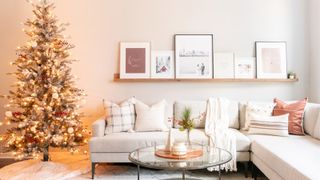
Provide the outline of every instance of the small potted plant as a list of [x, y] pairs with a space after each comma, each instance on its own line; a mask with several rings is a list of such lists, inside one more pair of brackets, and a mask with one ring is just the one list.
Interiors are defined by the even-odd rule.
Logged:
[[296, 79], [296, 73], [292, 72], [289, 72], [288, 74], [288, 78], [291, 79]]
[[185, 108], [182, 114], [182, 118], [179, 124], [180, 124], [181, 127], [179, 129], [180, 131], [184, 131], [187, 130], [187, 141], [188, 145], [191, 145], [190, 136], [190, 132], [194, 127], [194, 121], [195, 120], [191, 119], [191, 109], [189, 108]]

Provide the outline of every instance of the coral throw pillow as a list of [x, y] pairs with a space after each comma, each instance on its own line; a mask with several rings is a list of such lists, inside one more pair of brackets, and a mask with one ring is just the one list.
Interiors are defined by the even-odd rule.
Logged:
[[303, 124], [303, 116], [304, 110], [308, 100], [306, 97], [305, 99], [289, 104], [286, 103], [278, 99], [274, 99], [274, 101], [276, 104], [276, 105], [273, 111], [273, 116], [277, 116], [282, 115], [289, 113], [289, 127], [288, 129], [290, 134], [299, 135], [304, 135]]

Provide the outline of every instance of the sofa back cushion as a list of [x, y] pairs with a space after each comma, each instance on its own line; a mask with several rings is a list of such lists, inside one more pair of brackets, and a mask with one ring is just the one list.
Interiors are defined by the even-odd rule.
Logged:
[[204, 128], [205, 126], [205, 121], [206, 115], [205, 117], [206, 111], [206, 101], [176, 101], [174, 105], [174, 128], [180, 128], [179, 121], [181, 121], [183, 112], [186, 108], [190, 108], [191, 110], [191, 119], [194, 119], [195, 128]]
[[[190, 117], [195, 118], [196, 124], [195, 122], [196, 128], [204, 128], [205, 126], [205, 117], [206, 111], [207, 101], [176, 101], [174, 105], [174, 128], [178, 128], [180, 127], [178, 123], [185, 108], [187, 107], [191, 108], [192, 113]], [[230, 101], [229, 108], [229, 126], [230, 128], [239, 129], [239, 113], [238, 102], [236, 101]]]
[[[317, 121], [320, 121], [318, 120], [320, 109], [320, 104], [308, 103], [307, 104], [305, 108], [304, 117], [304, 127], [305, 133], [306, 133], [312, 136], [314, 135], [316, 129], [315, 129]], [[320, 129], [317, 130], [320, 131]]]
[[239, 105], [238, 101], [230, 101], [229, 108], [229, 112], [228, 110], [229, 116], [229, 128], [240, 129], [239, 114]]

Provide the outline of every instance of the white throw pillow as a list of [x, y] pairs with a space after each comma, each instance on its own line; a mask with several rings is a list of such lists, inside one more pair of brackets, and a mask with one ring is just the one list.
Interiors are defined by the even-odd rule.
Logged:
[[166, 123], [167, 121], [166, 116], [166, 112], [165, 112], [167, 104], [165, 100], [163, 100], [155, 104], [150, 107], [142, 102], [137, 100], [135, 104], [135, 108], [137, 116], [135, 124], [135, 131], [167, 131], [169, 130]]
[[117, 132], [126, 132], [133, 129], [135, 120], [134, 98], [131, 98], [127, 100], [118, 105], [118, 104], [108, 101], [104, 101], [104, 107], [106, 114], [106, 125], [105, 134], [109, 134]]
[[245, 126], [241, 129], [244, 130], [248, 130], [249, 128], [250, 123], [250, 119], [252, 119], [251, 114], [256, 114], [264, 116], [272, 116], [272, 114], [275, 104], [273, 103], [256, 103], [248, 102], [248, 103], [245, 108]]
[[267, 135], [284, 136], [288, 136], [288, 122], [289, 114], [287, 114], [279, 116], [263, 116], [256, 114], [251, 114], [251, 118], [252, 118], [250, 122], [248, 134], [263, 134]]

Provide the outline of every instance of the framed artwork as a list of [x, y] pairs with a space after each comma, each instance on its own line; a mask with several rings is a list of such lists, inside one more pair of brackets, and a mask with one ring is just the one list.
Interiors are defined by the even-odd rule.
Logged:
[[256, 46], [257, 66], [257, 78], [261, 78], [261, 79], [265, 78], [286, 79], [287, 77], [286, 63], [287, 59], [286, 50], [286, 42], [256, 42]]
[[120, 78], [123, 79], [127, 79], [146, 78], [150, 78], [150, 43], [148, 42], [121, 42], [120, 45]]
[[175, 34], [175, 55], [176, 79], [208, 79], [212, 78], [213, 51], [213, 34]]
[[236, 57], [235, 60], [235, 78], [240, 79], [252, 79], [256, 78], [256, 67], [255, 69], [256, 58], [252, 57]]
[[158, 78], [173, 79], [174, 77], [174, 51], [152, 51], [151, 54], [151, 78]]
[[214, 78], [234, 78], [234, 53], [214, 53]]

